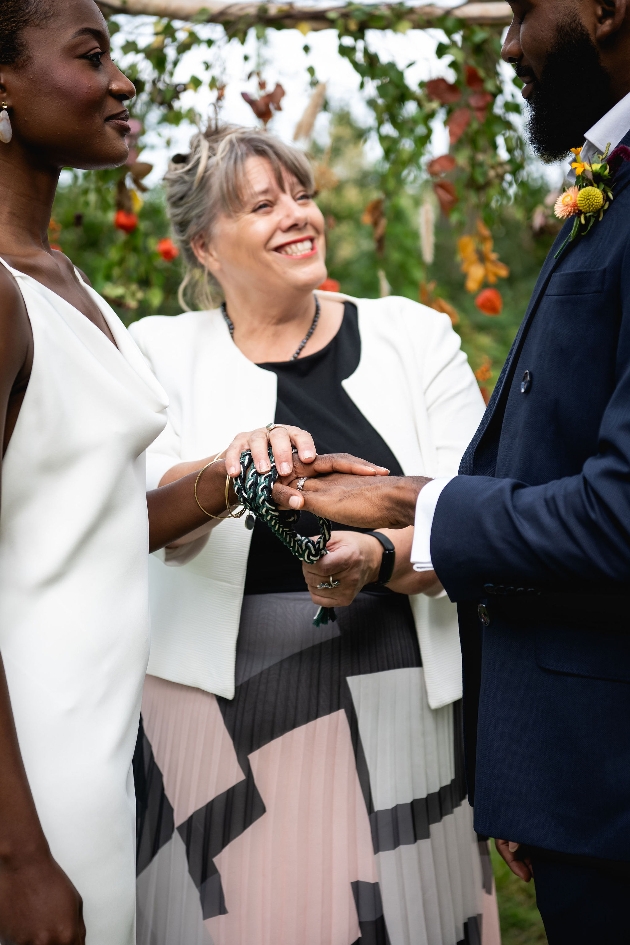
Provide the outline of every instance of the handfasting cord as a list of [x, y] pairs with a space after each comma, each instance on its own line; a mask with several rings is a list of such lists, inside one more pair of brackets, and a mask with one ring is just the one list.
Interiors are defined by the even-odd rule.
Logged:
[[[278, 510], [273, 500], [272, 491], [278, 475], [272, 450], [269, 446], [270, 472], [260, 474], [256, 469], [250, 451], [241, 453], [241, 474], [233, 480], [235, 492], [241, 504], [251, 513], [266, 524], [291, 552], [296, 557], [306, 563], [313, 564], [327, 554], [326, 546], [331, 536], [331, 523], [326, 519], [318, 518], [320, 537], [312, 538], [299, 535], [294, 527], [299, 518], [299, 512], [285, 511]], [[320, 607], [312, 623], [316, 626], [337, 620], [334, 608]]]

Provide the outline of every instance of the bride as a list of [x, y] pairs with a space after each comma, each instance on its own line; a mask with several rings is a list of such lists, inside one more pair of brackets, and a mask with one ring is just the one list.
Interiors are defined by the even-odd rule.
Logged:
[[[51, 251], [46, 235], [60, 171], [64, 166], [87, 169], [121, 166], [127, 159], [128, 113], [124, 104], [136, 91], [111, 60], [107, 25], [94, 0], [2, 0], [0, 11], [0, 427], [3, 449], [0, 531], [0, 942], [24, 945], [82, 945], [86, 937], [91, 945], [134, 945], [134, 795], [130, 770], [148, 649], [147, 548], [158, 549], [186, 535], [207, 521], [194, 498], [216, 515], [226, 510], [224, 461], [209, 466], [195, 494], [196, 473], [145, 496], [145, 450], [164, 428], [167, 398], [119, 319], [63, 254]], [[292, 435], [303, 459], [316, 463], [312, 439], [279, 429], [271, 437], [274, 450], [288, 450]], [[239, 436], [238, 448], [248, 445], [248, 435]]]

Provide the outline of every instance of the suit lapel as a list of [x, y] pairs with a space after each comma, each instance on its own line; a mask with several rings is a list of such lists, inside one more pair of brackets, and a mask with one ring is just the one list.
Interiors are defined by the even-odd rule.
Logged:
[[[550, 280], [557, 266], [565, 257], [575, 243], [569, 245], [557, 260], [555, 255], [569, 234], [573, 224], [573, 220], [568, 220], [561, 229], [546, 259], [536, 284], [525, 315], [502, 370], [481, 423], [462, 459], [459, 472], [463, 475], [473, 475], [475, 455], [481, 441], [493, 420], [501, 418], [519, 355], [540, 302], [548, 286]], [[613, 196], [617, 197], [630, 183], [630, 163], [623, 163], [616, 174]], [[630, 146], [630, 131], [619, 144]]]

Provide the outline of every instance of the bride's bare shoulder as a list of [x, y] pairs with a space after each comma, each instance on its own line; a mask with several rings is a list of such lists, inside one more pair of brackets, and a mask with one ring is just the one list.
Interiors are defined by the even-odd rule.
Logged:
[[32, 347], [32, 333], [25, 304], [17, 282], [11, 273], [0, 263], [0, 375], [2, 389], [10, 380], [9, 389], [29, 357]]

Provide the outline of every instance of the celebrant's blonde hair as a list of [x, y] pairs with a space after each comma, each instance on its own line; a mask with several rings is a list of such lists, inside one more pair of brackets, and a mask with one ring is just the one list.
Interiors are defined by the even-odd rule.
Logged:
[[288, 173], [310, 192], [314, 190], [313, 172], [305, 154], [266, 132], [232, 125], [210, 125], [206, 131], [193, 136], [189, 155], [174, 155], [165, 178], [168, 212], [175, 239], [181, 251], [186, 274], [179, 290], [179, 300], [184, 310], [189, 311], [188, 298], [200, 311], [214, 306], [218, 287], [204, 266], [199, 262], [192, 249], [191, 242], [201, 234], [210, 236], [221, 213], [236, 215], [244, 209], [248, 188], [245, 164], [250, 157], [260, 157], [269, 161], [279, 187], [285, 191], [284, 173]]

